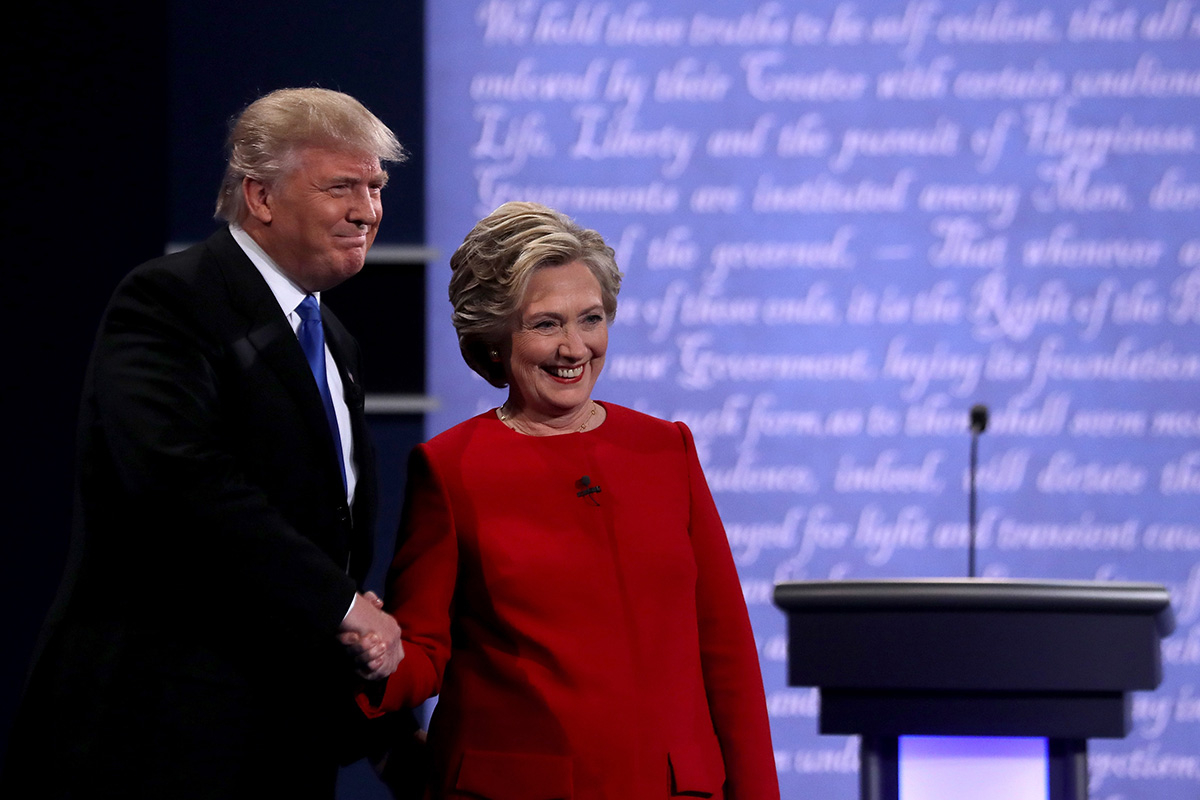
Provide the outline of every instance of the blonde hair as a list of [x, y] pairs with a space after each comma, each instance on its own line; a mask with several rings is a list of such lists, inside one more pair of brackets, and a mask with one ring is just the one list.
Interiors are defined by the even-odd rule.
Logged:
[[230, 223], [241, 224], [248, 212], [242, 192], [243, 179], [247, 177], [268, 184], [277, 180], [290, 169], [293, 155], [302, 147], [317, 146], [366, 154], [378, 158], [380, 162], [401, 162], [408, 156], [389, 128], [357, 100], [343, 93], [319, 88], [277, 89], [251, 103], [233, 122], [227, 142], [228, 161], [217, 199], [215, 216]]
[[543, 205], [529, 202], [508, 202], [477, 223], [451, 257], [452, 274], [449, 286], [449, 298], [453, 307], [452, 320], [458, 335], [460, 350], [467, 365], [494, 386], [503, 387], [508, 383], [502, 367], [490, 357], [490, 352], [503, 341], [520, 306], [532, 274], [539, 269], [582, 261], [600, 283], [603, 307], [610, 324], [615, 317], [622, 275], [615, 262], [615, 254], [598, 232], [581, 227], [565, 215]]

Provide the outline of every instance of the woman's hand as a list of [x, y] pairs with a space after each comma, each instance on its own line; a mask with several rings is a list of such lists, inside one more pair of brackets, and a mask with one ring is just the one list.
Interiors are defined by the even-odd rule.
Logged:
[[398, 666], [404, 655], [400, 628], [393, 617], [382, 610], [382, 601], [371, 591], [363, 595], [357, 595], [351, 609], [342, 624], [338, 639], [347, 649], [358, 665], [357, 673], [366, 680], [381, 680], [392, 674]]

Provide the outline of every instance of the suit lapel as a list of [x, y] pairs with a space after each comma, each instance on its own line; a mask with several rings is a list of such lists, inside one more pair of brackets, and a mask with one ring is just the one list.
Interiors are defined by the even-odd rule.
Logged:
[[326, 337], [326, 343], [330, 350], [338, 367], [343, 383], [346, 402], [354, 418], [361, 417], [364, 409], [364, 392], [356, 372], [357, 359], [354, 355], [356, 346], [352, 338], [329, 307], [322, 305], [322, 315]]
[[364, 579], [373, 547], [376, 480], [374, 458], [365, 413], [365, 395], [358, 370], [360, 362], [357, 344], [331, 309], [323, 305], [322, 314], [327, 343], [338, 367], [343, 383], [345, 400], [349, 410], [355, 449], [355, 461], [358, 473], [355, 501], [355, 546], [356, 560], [353, 572], [360, 581]]
[[231, 308], [244, 320], [244, 338], [234, 344], [235, 350], [246, 350], [240, 356], [249, 359], [257, 358], [277, 375], [299, 408], [311, 434], [323, 442], [328, 453], [328, 470], [340, 488], [341, 481], [334, 444], [320, 396], [310, 368], [294, 333], [275, 297], [253, 264], [233, 239], [228, 229], [222, 229], [209, 238], [208, 244], [215, 254], [229, 291]]

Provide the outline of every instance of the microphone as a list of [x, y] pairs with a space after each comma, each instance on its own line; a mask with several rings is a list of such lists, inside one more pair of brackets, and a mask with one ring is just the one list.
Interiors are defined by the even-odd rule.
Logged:
[[591, 485], [591, 480], [589, 476], [585, 475], [578, 479], [575, 483], [577, 497], [582, 498], [587, 497], [594, 505], [600, 505], [594, 495], [602, 491], [599, 485]]
[[989, 419], [989, 412], [987, 406], [982, 404], [975, 404], [970, 410], [970, 429], [975, 434], [981, 434], [986, 430]]
[[976, 478], [977, 466], [978, 438], [987, 428], [989, 413], [987, 406], [982, 404], [977, 404], [971, 407], [969, 414], [969, 420], [971, 435], [969, 469], [969, 541], [968, 564], [968, 577], [973, 579], [976, 575]]

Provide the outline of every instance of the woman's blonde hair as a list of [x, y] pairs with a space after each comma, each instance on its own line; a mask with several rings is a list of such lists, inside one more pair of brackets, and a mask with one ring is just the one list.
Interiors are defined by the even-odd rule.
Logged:
[[539, 269], [580, 261], [586, 265], [599, 282], [604, 310], [610, 323], [615, 317], [622, 275], [616, 264], [614, 251], [596, 231], [582, 227], [565, 215], [541, 204], [526, 202], [508, 202], [477, 223], [451, 257], [452, 274], [449, 286], [449, 298], [453, 307], [452, 320], [458, 335], [460, 350], [468, 366], [498, 388], [508, 384], [502, 364], [493, 360], [491, 354], [509, 334], [532, 274]]

